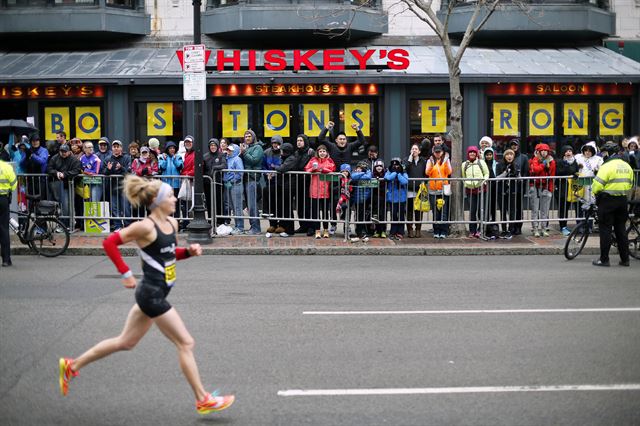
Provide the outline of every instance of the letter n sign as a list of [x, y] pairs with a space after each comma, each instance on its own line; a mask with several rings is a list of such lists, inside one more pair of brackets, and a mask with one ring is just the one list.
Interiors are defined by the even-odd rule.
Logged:
[[529, 135], [536, 136], [554, 136], [554, 103], [529, 103]]
[[447, 118], [447, 100], [423, 100], [421, 103], [421, 133], [442, 133], [446, 132]]
[[164, 136], [173, 135], [173, 104], [169, 102], [170, 103], [147, 103], [147, 136]]
[[493, 130], [492, 134], [496, 136], [520, 136], [519, 127], [519, 103], [493, 103]]

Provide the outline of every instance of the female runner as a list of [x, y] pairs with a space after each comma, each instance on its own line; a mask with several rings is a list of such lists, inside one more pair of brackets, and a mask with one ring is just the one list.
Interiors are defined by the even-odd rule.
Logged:
[[[119, 336], [103, 340], [76, 359], [64, 358], [59, 359], [59, 383], [62, 394], [67, 396], [70, 379], [77, 376], [80, 369], [93, 362], [118, 351], [133, 349], [155, 322], [163, 334], [177, 346], [181, 370], [192, 388], [196, 398], [196, 411], [201, 414], [219, 411], [229, 407], [234, 401], [234, 395], [216, 396], [206, 392], [201, 382], [193, 351], [194, 341], [176, 310], [167, 302], [166, 298], [176, 280], [175, 261], [201, 255], [202, 250], [199, 244], [191, 244], [188, 248], [176, 247], [177, 222], [171, 215], [175, 212], [176, 199], [171, 186], [158, 180], [149, 180], [129, 174], [124, 181], [125, 195], [134, 207], [145, 206], [150, 212], [147, 218], [134, 223], [111, 235], [102, 243], [105, 251], [122, 275], [124, 287], [136, 290], [135, 295], [136, 303], [131, 309], [123, 329]], [[121, 257], [118, 246], [133, 241], [137, 243], [142, 262], [143, 280], [137, 287], [136, 279]]]

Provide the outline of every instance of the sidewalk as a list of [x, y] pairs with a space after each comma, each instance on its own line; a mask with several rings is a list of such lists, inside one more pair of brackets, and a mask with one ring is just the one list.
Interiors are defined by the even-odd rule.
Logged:
[[[562, 256], [565, 239], [559, 232], [553, 232], [548, 238], [535, 238], [529, 233], [517, 236], [510, 240], [499, 240], [485, 241], [466, 237], [450, 238], [444, 240], [434, 239], [432, 234], [423, 231], [423, 238], [405, 238], [400, 241], [371, 238], [368, 243], [344, 241], [343, 234], [338, 234], [329, 239], [317, 239], [301, 234], [286, 238], [278, 237], [266, 238], [264, 234], [256, 236], [243, 235], [237, 236], [214, 237], [211, 244], [203, 246], [203, 255], [365, 255], [434, 256], [471, 255], [557, 255]], [[103, 255], [102, 241], [104, 237], [77, 232], [73, 234], [66, 255]], [[581, 255], [593, 255], [599, 253], [599, 235], [593, 234], [589, 239]], [[21, 244], [15, 235], [11, 237], [12, 255], [33, 254], [26, 245]], [[135, 245], [131, 243], [121, 247], [123, 255], [136, 255]], [[178, 237], [180, 246], [187, 246], [187, 233], [180, 233]]]

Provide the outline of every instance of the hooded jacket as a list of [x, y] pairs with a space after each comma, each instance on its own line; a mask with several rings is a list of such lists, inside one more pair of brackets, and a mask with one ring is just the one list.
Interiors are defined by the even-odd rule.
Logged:
[[[179, 176], [184, 166], [183, 158], [176, 153], [178, 148], [175, 142], [169, 141], [165, 147], [165, 153], [159, 157], [158, 166], [160, 173], [167, 176]], [[163, 178], [162, 180], [174, 188], [179, 188], [181, 182], [179, 178]], [[169, 153], [169, 147], [173, 147], [177, 150], [172, 157]]]
[[386, 192], [386, 198], [387, 202], [398, 203], [406, 202], [407, 198], [407, 190], [409, 179], [407, 174], [404, 170], [401, 162], [399, 158], [393, 158], [390, 163], [389, 169], [385, 174], [385, 180], [387, 181]]
[[209, 150], [204, 154], [203, 159], [203, 171], [205, 175], [210, 176], [213, 180], [219, 182], [223, 180], [219, 171], [227, 168], [227, 160], [224, 154], [220, 150], [219, 143], [214, 140], [209, 145], [213, 144], [218, 147], [217, 152], [213, 153]]
[[[467, 147], [467, 160], [462, 163], [462, 178], [474, 179], [472, 180], [465, 180], [464, 183], [465, 190], [469, 193], [475, 194], [481, 191], [486, 191], [486, 186], [483, 185], [483, 181], [489, 178], [489, 173], [488, 168], [484, 160], [480, 159], [478, 147], [473, 146]], [[473, 162], [469, 160], [469, 155], [472, 151], [476, 153], [476, 158]]]
[[[245, 170], [262, 170], [264, 151], [258, 142], [255, 132], [249, 128], [245, 133], [250, 133], [252, 137], [252, 143], [248, 145], [241, 157], [245, 168]], [[249, 181], [256, 181], [260, 179], [261, 175], [260, 173], [251, 173], [247, 176]]]
[[304, 168], [305, 171], [312, 173], [311, 177], [311, 181], [309, 189], [310, 198], [315, 199], [325, 199], [330, 197], [330, 182], [320, 178], [320, 174], [326, 174], [334, 172], [336, 169], [336, 165], [330, 157], [322, 158], [316, 157], [312, 157]]
[[548, 155], [544, 158], [540, 159], [535, 156], [529, 161], [529, 170], [530, 176], [543, 177], [542, 179], [537, 179], [529, 180], [530, 187], [545, 189], [551, 192], [554, 190], [554, 179], [544, 179], [544, 177], [555, 176], [556, 174], [556, 163], [550, 152], [551, 151], [549, 146], [545, 144], [538, 144], [535, 148], [536, 151], [547, 151]]
[[[595, 141], [591, 141], [581, 147], [580, 153], [575, 156], [579, 169], [579, 177], [595, 177], [596, 174], [600, 167], [604, 163], [602, 157], [598, 156], [598, 149], [596, 145]], [[590, 150], [593, 155], [588, 158], [582, 153], [586, 150]]]
[[35, 148], [32, 145], [31, 149], [26, 152], [26, 156], [23, 158], [21, 166], [23, 170], [27, 173], [40, 174], [46, 174], [47, 167], [47, 163], [49, 158], [49, 154], [47, 149], [42, 146]]
[[369, 184], [372, 178], [372, 174], [370, 170], [366, 169], [362, 170], [364, 168], [360, 167], [362, 171], [353, 171], [351, 175], [351, 180], [354, 191], [351, 198], [357, 204], [361, 204], [365, 203], [370, 199], [371, 195], [371, 189]]
[[240, 148], [237, 144], [232, 144], [228, 147], [234, 151], [227, 155], [227, 168], [229, 171], [225, 172], [223, 179], [226, 184], [228, 182], [233, 183], [242, 183], [242, 174], [241, 170], [244, 170], [243, 160], [240, 157]]
[[298, 166], [297, 170], [303, 171], [308, 163], [315, 155], [315, 151], [312, 149], [310, 147], [309, 141], [307, 135], [301, 134], [296, 137], [300, 137], [304, 140], [304, 144], [302, 148], [298, 148], [296, 145], [295, 153], [298, 162]]

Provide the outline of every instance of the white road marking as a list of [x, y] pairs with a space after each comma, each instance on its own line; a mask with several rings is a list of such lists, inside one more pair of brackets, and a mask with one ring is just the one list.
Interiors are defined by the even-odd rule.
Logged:
[[622, 308], [577, 308], [555, 309], [525, 309], [479, 310], [426, 310], [404, 311], [303, 311], [303, 315], [440, 315], [463, 314], [509, 314], [532, 313], [569, 313], [592, 312], [640, 312], [640, 307], [624, 307]]
[[429, 394], [459, 394], [482, 393], [506, 393], [529, 392], [556, 392], [605, 391], [640, 391], [640, 383], [595, 385], [594, 384], [574, 385], [521, 386], [497, 386], [475, 387], [451, 387], [429, 388], [394, 388], [360, 389], [315, 389], [305, 390], [295, 389], [278, 391], [278, 396], [357, 396], [380, 395], [406, 395]]

